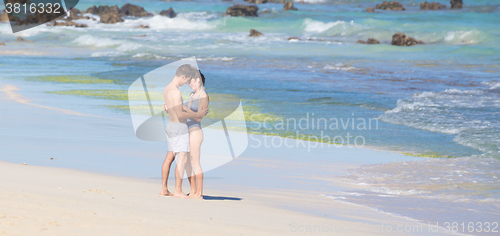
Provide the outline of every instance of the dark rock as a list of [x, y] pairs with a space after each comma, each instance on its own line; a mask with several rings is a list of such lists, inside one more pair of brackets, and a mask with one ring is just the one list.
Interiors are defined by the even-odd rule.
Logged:
[[133, 5], [133, 4], [128, 3], [126, 4], [120, 8], [119, 12], [120, 16], [126, 16], [143, 17], [152, 16], [152, 14], [145, 11], [143, 7], [137, 5]]
[[402, 4], [398, 3], [400, 2], [394, 1], [388, 2], [384, 1], [383, 3], [379, 4], [376, 5], [375, 9], [390, 10], [398, 11], [402, 11], [405, 10], [405, 9]]
[[283, 9], [284, 11], [289, 10], [296, 10], [298, 9], [294, 7], [292, 2], [286, 2], [284, 5]]
[[252, 4], [263, 4], [268, 2], [268, 0], [243, 0], [245, 1]]
[[403, 33], [396, 33], [395, 35], [394, 33], [392, 40], [391, 45], [400, 46], [412, 46], [418, 44], [424, 44], [424, 42], [413, 39], [415, 38], [408, 37]]
[[236, 6], [229, 7], [226, 11], [225, 16], [246, 16], [257, 17], [258, 15], [257, 13], [259, 8], [255, 5], [234, 5]]
[[50, 22], [46, 25], [51, 26], [73, 26], [76, 24], [72, 21], [55, 21], [55, 20]]
[[290, 37], [288, 38], [289, 42], [291, 40], [299, 40], [300, 42], [301, 39], [297, 37], [293, 36], [295, 37]]
[[420, 4], [420, 9], [423, 10], [436, 10], [445, 9], [446, 7], [445, 5], [441, 5], [441, 4], [437, 2], [433, 2], [429, 3], [425, 1]]
[[99, 7], [93, 6], [91, 7], [86, 10], [86, 13], [90, 13], [96, 15], [100, 15], [112, 13], [118, 14], [119, 13], [119, 9], [117, 5], [109, 7], [110, 6], [104, 5], [97, 6]]
[[75, 27], [87, 28], [89, 26], [85, 24], [75, 23]]
[[367, 11], [365, 12], [375, 13], [375, 11], [373, 7], [368, 7], [368, 9], [367, 7], [365, 11]]
[[[47, 12], [39, 13], [38, 11], [33, 15], [27, 15], [25, 19], [21, 20], [19, 18], [15, 17], [16, 25], [23, 25], [38, 24], [42, 24], [61, 17], [65, 15], [64, 11], [60, 11], [60, 13], [45, 13]], [[9, 19], [13, 20], [12, 17]]]
[[451, 0], [450, 2], [452, 10], [453, 9], [461, 9], [463, 5], [463, 1], [461, 0]]
[[168, 18], [172, 18], [176, 17], [177, 14], [174, 11], [172, 7], [171, 7], [167, 10], [162, 10], [159, 14], [163, 16], [170, 17]]
[[147, 25], [138, 25], [140, 26], [136, 26], [133, 28], [151, 28]]
[[81, 11], [75, 8], [74, 8], [70, 10], [70, 16], [65, 19], [69, 20], [75, 20], [84, 18], [84, 17]]
[[119, 13], [109, 13], [101, 15], [100, 20], [101, 23], [112, 24], [125, 21], [117, 14]]
[[[318, 39], [310, 38], [307, 40], [312, 41], [326, 41], [323, 39]], [[299, 40], [300, 40], [300, 39], [299, 38]]]
[[362, 40], [358, 40], [358, 43], [363, 44], [379, 44], [381, 43], [377, 40], [373, 38], [369, 38], [366, 42]]
[[0, 22], [4, 22], [9, 21], [8, 15], [5, 11], [5, 9], [0, 15]]
[[248, 36], [253, 37], [261, 36], [264, 35], [260, 32], [256, 30], [252, 29], [250, 29], [250, 35]]

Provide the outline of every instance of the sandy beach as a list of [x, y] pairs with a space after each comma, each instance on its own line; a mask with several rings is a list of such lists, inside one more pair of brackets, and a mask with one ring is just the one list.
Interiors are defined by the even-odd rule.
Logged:
[[[1, 162], [0, 167], [0, 180], [2, 184], [0, 191], [0, 235], [200, 235], [289, 235], [293, 233], [314, 233], [322, 235], [335, 233], [335, 229], [324, 227], [336, 226], [353, 227], [345, 231], [341, 235], [392, 235], [386, 232], [371, 231], [367, 226], [394, 225], [421, 225], [414, 221], [394, 217], [358, 206], [337, 203], [329, 206], [335, 208], [340, 213], [350, 211], [359, 216], [356, 220], [341, 220], [290, 211], [271, 206], [273, 202], [289, 203], [299, 204], [303, 207], [312, 207], [326, 203], [324, 199], [310, 199], [298, 193], [256, 191], [252, 193], [241, 191], [218, 191], [207, 189], [204, 201], [180, 199], [158, 196], [159, 184], [149, 181], [105, 175], [58, 168], [42, 167]], [[424, 231], [419, 235], [429, 235], [428, 226], [422, 225]], [[367, 222], [367, 225], [355, 225], [360, 222]]]

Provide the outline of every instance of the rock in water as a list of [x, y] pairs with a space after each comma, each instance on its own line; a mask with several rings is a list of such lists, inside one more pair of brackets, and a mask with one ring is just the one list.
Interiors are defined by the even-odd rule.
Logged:
[[152, 14], [145, 11], [143, 7], [137, 5], [133, 5], [133, 4], [128, 3], [126, 4], [120, 8], [119, 12], [120, 16], [126, 16], [143, 17], [152, 16]]
[[261, 36], [264, 35], [260, 32], [256, 30], [252, 29], [250, 31], [250, 35], [248, 36], [253, 37]]
[[0, 41], [0, 46], [6, 46], [5, 43], [1, 42]]
[[446, 6], [441, 4], [437, 2], [433, 2], [429, 3], [425, 1], [420, 4], [420, 9], [423, 10], [438, 10], [446, 8]]
[[243, 0], [245, 1], [252, 4], [263, 4], [269, 1], [265, 0]]
[[383, 3], [379, 4], [376, 5], [375, 9], [390, 10], [398, 11], [402, 11], [405, 10], [405, 9], [402, 4], [398, 3], [400, 2], [394, 1], [388, 2], [384, 1]]
[[373, 7], [368, 7], [368, 9], [367, 7], [365, 11], [367, 11], [365, 12], [375, 13], [375, 11]]
[[292, 2], [286, 2], [284, 5], [283, 9], [284, 11], [289, 10], [298, 10], [298, 9], [294, 7]]
[[234, 5], [236, 6], [229, 7], [226, 12], [225, 15], [226, 16], [247, 16], [256, 17], [258, 16], [257, 12], [259, 8], [255, 5]]
[[0, 22], [4, 22], [9, 21], [8, 15], [5, 11], [5, 9], [0, 15]]
[[167, 10], [162, 10], [159, 14], [163, 16], [170, 17], [168, 18], [172, 18], [176, 17], [177, 14], [174, 11], [172, 7], [171, 7]]
[[363, 44], [379, 44], [381, 43], [377, 40], [373, 38], [369, 38], [366, 42], [362, 40], [358, 40], [358, 43]]
[[452, 10], [453, 9], [461, 9], [463, 5], [463, 1], [461, 0], [451, 0], [450, 2]]
[[19, 42], [24, 41], [26, 40], [22, 38], [23, 37], [18, 36], [17, 41], [21, 41]]
[[91, 7], [86, 10], [86, 13], [90, 13], [96, 15], [101, 15], [111, 13], [119, 14], [119, 9], [117, 5], [109, 7], [110, 6], [104, 5], [97, 6], [99, 7], [93, 6]]
[[112, 24], [125, 21], [117, 14], [119, 13], [109, 13], [101, 15], [100, 20], [101, 23]]
[[403, 33], [396, 33], [395, 35], [394, 33], [392, 40], [391, 45], [400, 46], [412, 46], [418, 44], [424, 44], [424, 42], [413, 39], [415, 38], [408, 37]]
[[82, 12], [79, 10], [75, 8], [74, 8], [70, 10], [70, 16], [65, 19], [69, 20], [75, 20], [83, 18]]

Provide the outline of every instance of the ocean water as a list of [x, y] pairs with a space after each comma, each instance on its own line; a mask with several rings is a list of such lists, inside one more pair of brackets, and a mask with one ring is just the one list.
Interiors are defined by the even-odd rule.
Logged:
[[[247, 120], [250, 132], [285, 136], [298, 132], [305, 137], [318, 136], [340, 137], [334, 142], [352, 145], [356, 138], [366, 146], [430, 157], [421, 161], [388, 163], [368, 166], [354, 170], [346, 177], [364, 188], [347, 194], [327, 193], [335, 199], [360, 204], [426, 221], [443, 222], [443, 214], [451, 221], [491, 221], [499, 213], [500, 125], [500, 28], [497, 22], [500, 15], [500, 1], [465, 1], [462, 10], [449, 10], [449, 1], [437, 1], [448, 6], [446, 10], [421, 12], [417, 1], [400, 1], [407, 9], [402, 12], [365, 13], [364, 9], [382, 1], [343, 1], [313, 0], [295, 4], [299, 11], [281, 11], [282, 4], [268, 3], [259, 5], [259, 18], [223, 17], [226, 8], [241, 1], [208, 1], [133, 1], [156, 15], [147, 18], [126, 18], [125, 22], [109, 25], [90, 20], [76, 20], [90, 26], [86, 28], [41, 26], [15, 34], [11, 33], [9, 24], [0, 22], [0, 41], [8, 45], [0, 48], [0, 78], [5, 82], [27, 81], [40, 84], [39, 98], [58, 96], [63, 102], [51, 106], [72, 109], [76, 106], [91, 114], [127, 118], [126, 99], [112, 99], [104, 90], [123, 91], [142, 74], [181, 58], [196, 56], [200, 67], [207, 78], [208, 93], [235, 94], [242, 98], [248, 110], [253, 109], [274, 119], [267, 124], [269, 129], [255, 127], [257, 123]], [[83, 76], [113, 81], [109, 83], [61, 83], [58, 77], [52, 82], [39, 76]], [[426, 43], [411, 47], [390, 46], [392, 34], [402, 32]], [[306, 128], [279, 129], [279, 123], [288, 119], [305, 119]], [[83, 10], [93, 5], [124, 5], [127, 1], [92, 1], [79, 2], [77, 8]], [[397, 197], [402, 203], [409, 202], [423, 210], [413, 211], [391, 205]], [[171, 19], [156, 14], [172, 6], [179, 16]], [[356, 44], [358, 39], [377, 38], [383, 44], [377, 45]], [[74, 97], [86, 97], [91, 105], [76, 105], [69, 102]], [[251, 28], [264, 33], [262, 37], [247, 37]], [[378, 119], [370, 128], [362, 123], [371, 119]], [[447, 213], [438, 212], [434, 206], [443, 206]], [[32, 42], [16, 42], [18, 35]], [[88, 91], [101, 91], [99, 97]], [[148, 24], [148, 29], [135, 27]], [[295, 36], [302, 40], [287, 40]]]

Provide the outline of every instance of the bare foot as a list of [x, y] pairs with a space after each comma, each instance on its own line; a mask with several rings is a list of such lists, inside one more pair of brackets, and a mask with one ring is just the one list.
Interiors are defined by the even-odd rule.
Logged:
[[194, 199], [203, 200], [203, 196], [200, 194], [192, 193], [194, 194], [189, 195], [190, 200], [191, 199]]
[[188, 196], [182, 192], [174, 192], [173, 196], [175, 197], [182, 198], [186, 199], [190, 197]]
[[164, 187], [160, 193], [160, 195], [165, 196], [173, 196], [173, 195], [172, 193], [168, 191], [168, 189]]

